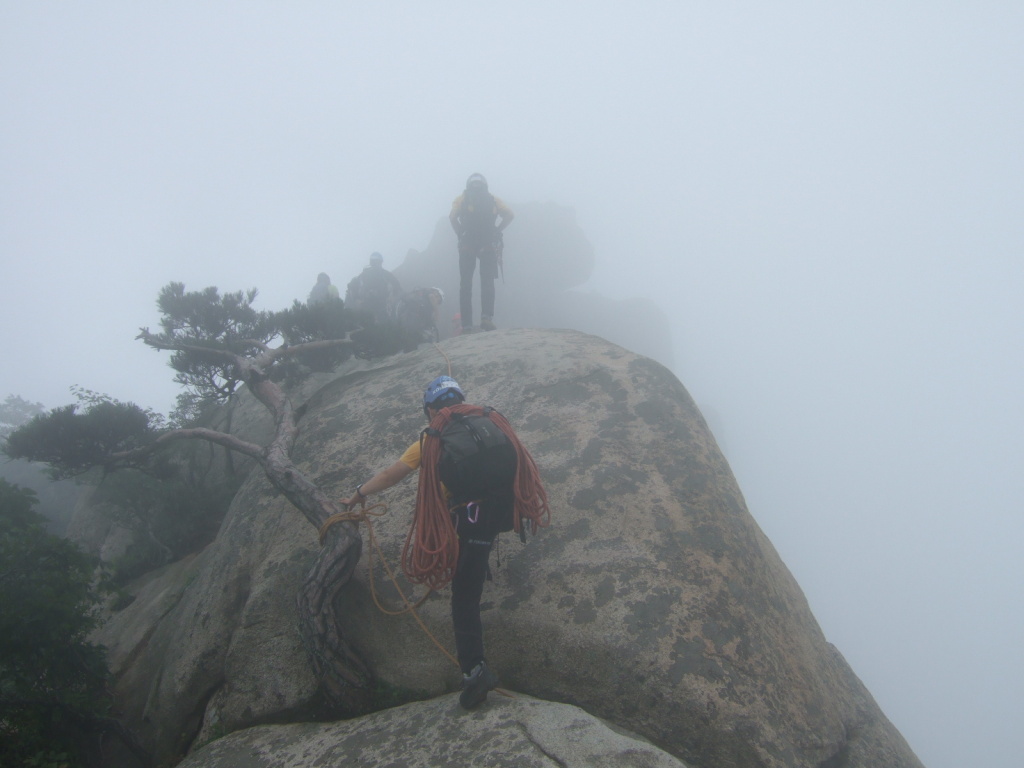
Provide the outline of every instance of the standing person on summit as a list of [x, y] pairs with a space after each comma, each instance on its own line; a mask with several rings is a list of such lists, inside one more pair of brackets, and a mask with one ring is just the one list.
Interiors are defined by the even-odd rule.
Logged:
[[351, 497], [341, 500], [348, 507], [366, 502], [368, 495], [390, 488], [418, 469], [420, 474], [414, 523], [402, 555], [403, 570], [409, 580], [437, 590], [451, 581], [451, 612], [458, 662], [463, 674], [460, 706], [469, 710], [483, 702], [499, 680], [485, 662], [480, 602], [489, 567], [488, 562], [494, 540], [501, 531], [517, 530], [524, 542], [526, 527], [547, 526], [550, 514], [548, 500], [533, 459], [507, 421], [495, 409], [465, 404], [465, 395], [455, 379], [443, 375], [430, 382], [423, 395], [423, 410], [431, 424], [397, 461], [357, 487]]
[[503, 249], [503, 231], [515, 217], [513, 211], [499, 199], [489, 193], [486, 179], [481, 174], [475, 173], [467, 180], [465, 191], [454, 200], [449, 217], [451, 225], [458, 237], [460, 276], [460, 309], [463, 333], [472, 329], [472, 280], [478, 258], [480, 262], [481, 329], [487, 331], [497, 329], [493, 321], [495, 293], [494, 281], [497, 277]]
[[377, 322], [381, 323], [391, 317], [401, 295], [401, 287], [397, 278], [390, 271], [383, 269], [383, 257], [378, 251], [370, 255], [369, 264], [359, 275], [351, 280], [347, 287], [345, 301], [351, 308], [372, 313]]

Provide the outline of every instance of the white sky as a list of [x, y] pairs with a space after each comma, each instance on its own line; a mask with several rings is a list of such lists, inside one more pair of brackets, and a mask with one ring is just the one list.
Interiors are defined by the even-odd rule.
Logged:
[[410, 247], [423, 248], [470, 172], [482, 171], [506, 202], [552, 201], [574, 207], [599, 259], [590, 288], [614, 297], [649, 296], [672, 317], [676, 372], [706, 413], [757, 518], [805, 591], [823, 628], [929, 768], [1019, 766], [1016, 733], [1024, 715], [1024, 618], [1021, 516], [1024, 493], [1024, 266], [1024, 6], [1017, 2], [812, 3], [518, 2], [497, 9], [481, 3], [59, 2], [0, 0], [0, 324], [6, 341], [0, 391], [54, 406], [74, 401], [67, 388], [76, 384], [167, 412], [176, 392], [165, 357], [132, 340], [141, 325], [156, 326], [155, 295], [170, 280], [230, 290], [259, 287], [261, 307], [278, 310], [305, 296], [321, 269], [343, 284], [378, 249], [394, 268]]

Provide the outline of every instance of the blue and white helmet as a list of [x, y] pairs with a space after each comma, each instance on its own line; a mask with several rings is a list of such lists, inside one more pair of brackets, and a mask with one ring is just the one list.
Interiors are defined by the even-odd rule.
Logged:
[[429, 406], [438, 409], [465, 401], [465, 394], [455, 380], [448, 376], [439, 376], [429, 383], [424, 392], [423, 401], [424, 410], [426, 413]]

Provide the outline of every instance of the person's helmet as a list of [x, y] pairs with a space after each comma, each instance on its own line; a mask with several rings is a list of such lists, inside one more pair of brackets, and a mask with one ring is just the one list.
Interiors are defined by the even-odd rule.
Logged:
[[466, 189], [470, 191], [487, 191], [487, 181], [480, 173], [473, 173], [468, 179], [466, 183]]
[[432, 287], [430, 290], [437, 293], [440, 298], [440, 303], [444, 304], [443, 303], [445, 296], [443, 290], [437, 287]]
[[373, 252], [370, 257], [370, 265], [383, 265], [383, 256], [378, 252]]
[[428, 415], [428, 406], [437, 409], [463, 402], [465, 398], [463, 391], [455, 380], [448, 376], [441, 376], [436, 378], [427, 385], [423, 398], [424, 413]]

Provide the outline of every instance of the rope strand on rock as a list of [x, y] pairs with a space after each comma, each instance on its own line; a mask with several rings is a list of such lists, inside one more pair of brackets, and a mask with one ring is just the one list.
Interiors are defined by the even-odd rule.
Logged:
[[[381, 501], [368, 507], [363, 506], [358, 510], [353, 509], [330, 516], [319, 529], [319, 542], [323, 547], [328, 529], [334, 524], [345, 521], [366, 523], [371, 545], [368, 558], [368, 568], [371, 593], [374, 603], [383, 614], [396, 616], [403, 614], [421, 606], [429, 597], [433, 590], [429, 590], [413, 605], [402, 590], [393, 572], [386, 559], [375, 534], [372, 518], [385, 516], [388, 506]], [[396, 611], [385, 608], [376, 594], [373, 560], [373, 551], [375, 551], [389, 577], [407, 608]]]
[[[330, 516], [319, 529], [319, 543], [323, 547], [329, 528], [334, 524], [345, 521], [366, 523], [371, 544], [368, 566], [371, 594], [378, 609], [384, 614], [394, 616], [410, 613], [422, 630], [436, 647], [453, 663], [456, 668], [460, 668], [457, 658], [445, 648], [427, 626], [416, 610], [430, 597], [434, 590], [429, 590], [414, 604], [399, 586], [396, 575], [388, 563], [375, 536], [372, 518], [383, 516], [387, 511], [387, 505], [381, 501], [370, 506], [356, 510], [352, 509]], [[394, 611], [384, 608], [376, 594], [372, 555], [375, 549], [377, 554], [396, 590], [405, 604], [405, 609]], [[516, 698], [513, 694], [501, 688], [495, 688], [494, 692], [509, 698]]]

